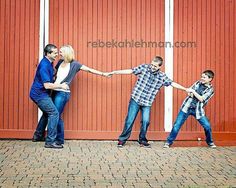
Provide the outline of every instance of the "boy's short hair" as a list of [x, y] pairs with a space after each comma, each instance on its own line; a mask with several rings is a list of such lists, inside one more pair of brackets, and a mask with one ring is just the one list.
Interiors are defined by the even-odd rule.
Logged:
[[163, 58], [160, 56], [155, 56], [153, 60], [154, 62], [158, 62], [159, 64], [160, 67], [163, 63]]
[[208, 76], [208, 77], [213, 79], [214, 77], [214, 72], [211, 70], [206, 70], [202, 73], [204, 74]]

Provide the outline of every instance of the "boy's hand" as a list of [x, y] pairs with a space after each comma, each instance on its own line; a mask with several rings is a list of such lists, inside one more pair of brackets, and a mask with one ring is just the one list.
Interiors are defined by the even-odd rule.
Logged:
[[188, 93], [189, 96], [193, 98], [194, 97], [193, 93]]

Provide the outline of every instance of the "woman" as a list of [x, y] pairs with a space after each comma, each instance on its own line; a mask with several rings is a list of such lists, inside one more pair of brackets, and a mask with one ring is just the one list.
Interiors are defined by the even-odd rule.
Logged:
[[[74, 60], [75, 59], [74, 52], [73, 48], [69, 45], [65, 45], [60, 48], [59, 54], [61, 59], [60, 59], [55, 67], [56, 71], [56, 78], [55, 83], [66, 83], [70, 86], [71, 83], [77, 72], [81, 70], [95, 74], [104, 76], [108, 76], [108, 74], [99, 71], [85, 66]], [[59, 114], [59, 122], [57, 128], [57, 134], [56, 141], [57, 145], [61, 145], [64, 144], [64, 123], [61, 116], [63, 111], [66, 104], [69, 100], [70, 96], [70, 89], [66, 90], [62, 89], [55, 89], [52, 96], [54, 103], [58, 110]]]

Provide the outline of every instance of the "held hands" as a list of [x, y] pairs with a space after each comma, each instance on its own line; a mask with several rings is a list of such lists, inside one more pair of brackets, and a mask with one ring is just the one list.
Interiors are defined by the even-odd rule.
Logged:
[[114, 70], [113, 72], [105, 72], [101, 75], [107, 77], [112, 77], [113, 73], [114, 75]]

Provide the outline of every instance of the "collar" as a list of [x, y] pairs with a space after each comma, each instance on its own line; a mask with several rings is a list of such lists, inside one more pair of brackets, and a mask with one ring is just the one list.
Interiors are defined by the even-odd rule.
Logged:
[[46, 56], [43, 57], [51, 64], [53, 64], [53, 62]]

